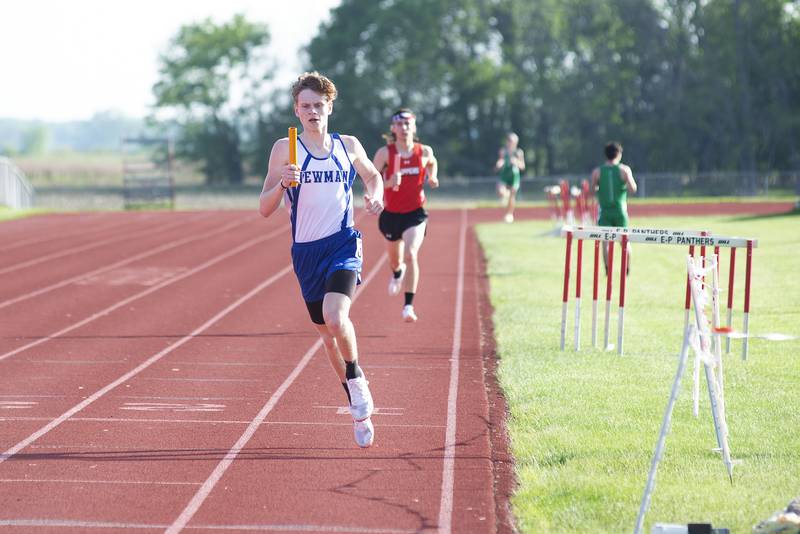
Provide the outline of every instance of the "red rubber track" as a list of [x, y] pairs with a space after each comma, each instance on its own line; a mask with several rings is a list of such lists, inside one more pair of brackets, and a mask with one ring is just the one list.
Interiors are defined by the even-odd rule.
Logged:
[[[360, 356], [376, 401], [374, 447], [362, 450], [355, 445], [344, 393], [318, 343], [290, 267], [288, 225], [283, 213], [266, 220], [246, 212], [129, 214], [100, 217], [51, 216], [27, 219], [2, 229], [12, 245], [46, 231], [63, 231], [63, 239], [18, 246], [4, 254], [3, 266], [35, 262], [0, 278], [0, 304], [40, 288], [53, 288], [0, 309], [0, 528], [4, 531], [150, 531], [207, 529], [309, 532], [410, 532], [429, 531], [494, 532], [505, 527], [496, 520], [490, 418], [482, 342], [480, 295], [484, 292], [480, 255], [466, 211], [435, 211], [421, 256], [422, 278], [415, 304], [421, 321], [412, 325], [401, 322], [402, 297], [388, 297], [384, 242], [374, 217], [362, 216], [358, 225], [364, 233], [365, 271], [351, 314], [358, 334]], [[118, 241], [78, 253], [68, 252], [111, 235], [118, 234]], [[165, 243], [209, 234], [205, 237], [147, 255]], [[119, 269], [102, 269], [142, 254]], [[63, 254], [53, 261], [34, 261], [52, 254]], [[213, 236], [215, 228], [241, 223]], [[81, 280], [82, 273], [102, 272]]]

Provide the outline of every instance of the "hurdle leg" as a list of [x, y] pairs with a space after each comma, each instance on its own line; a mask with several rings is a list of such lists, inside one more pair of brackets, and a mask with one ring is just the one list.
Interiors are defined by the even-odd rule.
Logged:
[[627, 264], [627, 258], [628, 236], [623, 233], [621, 244], [620, 273], [619, 303], [618, 312], [618, 334], [617, 338], [618, 348], [618, 354], [623, 355], [624, 316], [625, 297]]
[[[730, 249], [730, 259], [728, 275], [727, 311], [726, 326], [730, 329], [732, 326], [732, 313], [734, 294], [734, 283], [736, 248], [734, 247]], [[726, 353], [730, 353], [731, 344], [731, 340], [729, 336], [726, 336]]]
[[593, 288], [592, 317], [592, 346], [596, 348], [597, 346], [597, 309], [598, 293], [599, 261], [600, 241], [594, 241]]
[[683, 344], [680, 355], [678, 367], [662, 422], [660, 431], [650, 468], [646, 485], [642, 498], [634, 532], [636, 534], [641, 534], [643, 531], [645, 515], [649, 507], [652, 493], [654, 489], [655, 481], [658, 465], [663, 456], [666, 438], [670, 428], [671, 419], [677, 397], [680, 390], [680, 385], [688, 357], [689, 349], [688, 330], [685, 335]]
[[748, 346], [749, 322], [750, 300], [752, 254], [753, 244], [752, 240], [748, 240], [747, 245], [747, 249], [745, 279], [744, 310], [743, 317], [743, 335], [744, 333], [742, 348], [742, 360], [746, 360], [748, 353]]
[[[712, 276], [712, 325], [715, 331], [720, 325], [719, 286], [719, 247], [715, 247], [712, 259], [713, 263]], [[715, 332], [713, 336], [714, 342], [714, 353], [717, 363], [716, 371], [719, 388], [719, 398], [720, 410], [724, 420], [725, 414], [724, 383], [722, 354], [721, 349], [721, 337], [719, 333]]]
[[572, 241], [573, 236], [572, 232], [567, 232], [564, 273], [563, 290], [562, 315], [561, 325], [560, 346], [560, 350], [565, 350], [566, 328], [567, 311], [569, 287], [571, 253]]
[[576, 274], [576, 287], [575, 308], [574, 339], [575, 351], [580, 351], [580, 327], [581, 319], [580, 315], [581, 299], [582, 258], [582, 250], [583, 240], [579, 238], [577, 243]]
[[[685, 303], [684, 331], [687, 332], [688, 331], [690, 315], [691, 301], [690, 276], [687, 274], [686, 282]], [[694, 259], [694, 252], [695, 248], [694, 245], [689, 246], [689, 251], [688, 256]]]
[[607, 259], [607, 270], [606, 297], [604, 343], [605, 350], [608, 350], [609, 346], [610, 324], [610, 313], [612, 289], [613, 271], [614, 241], [609, 241], [607, 244], [608, 248]]

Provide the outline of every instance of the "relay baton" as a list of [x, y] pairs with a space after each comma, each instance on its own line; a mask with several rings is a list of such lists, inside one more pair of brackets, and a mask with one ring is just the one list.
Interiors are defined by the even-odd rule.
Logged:
[[394, 157], [394, 163], [393, 168], [394, 172], [397, 176], [397, 181], [393, 188], [394, 191], [398, 191], [400, 187], [402, 176], [400, 173], [400, 165], [401, 159], [399, 153], [396, 153]]
[[[289, 151], [289, 163], [296, 166], [297, 164], [297, 127], [288, 127]], [[290, 187], [296, 187], [299, 183], [293, 179], [290, 183]]]

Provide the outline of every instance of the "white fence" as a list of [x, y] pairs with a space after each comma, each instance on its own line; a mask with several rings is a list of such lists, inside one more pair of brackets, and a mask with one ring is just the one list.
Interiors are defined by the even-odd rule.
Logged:
[[4, 157], [0, 157], [0, 205], [8, 206], [13, 209], [25, 209], [33, 206], [34, 198], [34, 190], [22, 171], [9, 159]]

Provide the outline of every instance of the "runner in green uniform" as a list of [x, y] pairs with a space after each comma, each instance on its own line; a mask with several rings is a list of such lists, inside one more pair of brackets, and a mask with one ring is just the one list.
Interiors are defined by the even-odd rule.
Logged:
[[513, 214], [515, 205], [515, 198], [520, 186], [520, 172], [525, 170], [524, 152], [518, 146], [518, 137], [514, 132], [507, 134], [505, 144], [499, 151], [498, 158], [495, 165], [495, 170], [499, 172], [499, 180], [497, 186], [497, 192], [506, 208], [506, 213], [503, 219], [509, 223], [513, 222], [514, 218]]
[[[606, 163], [592, 171], [592, 185], [596, 192], [600, 211], [598, 221], [598, 226], [621, 227], [628, 227], [629, 223], [627, 211], [627, 192], [634, 194], [638, 189], [630, 167], [621, 163], [622, 155], [622, 145], [616, 142], [609, 142], [604, 149]], [[607, 271], [607, 249], [603, 246], [604, 262]], [[627, 264], [630, 270], [630, 243], [627, 250], [628, 257]]]

